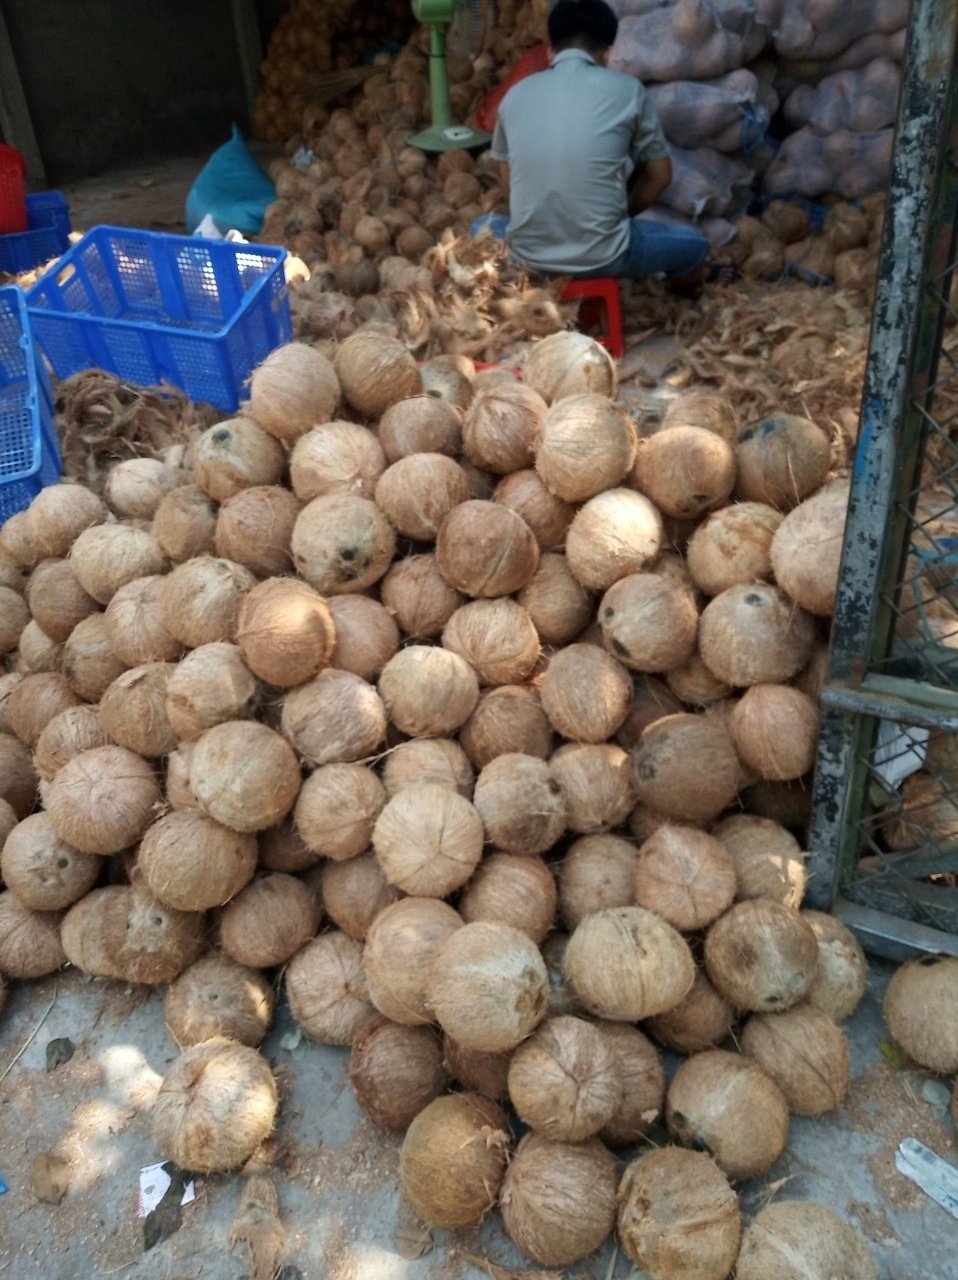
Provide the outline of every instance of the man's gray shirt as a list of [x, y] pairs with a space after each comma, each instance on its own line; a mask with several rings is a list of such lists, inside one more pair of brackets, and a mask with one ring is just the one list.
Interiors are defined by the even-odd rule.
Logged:
[[499, 109], [491, 150], [493, 158], [510, 164], [510, 243], [512, 256], [532, 267], [557, 274], [599, 269], [612, 263], [629, 245], [629, 221], [626, 185], [626, 161], [631, 160], [636, 167], [669, 155], [668, 144], [646, 91], [636, 78], [604, 67], [581, 49], [567, 49], [557, 54], [550, 68], [522, 79], [505, 94]]

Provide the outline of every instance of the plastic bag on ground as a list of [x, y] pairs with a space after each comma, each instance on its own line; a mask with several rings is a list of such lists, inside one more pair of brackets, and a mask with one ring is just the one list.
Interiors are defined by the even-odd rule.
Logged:
[[213, 152], [193, 183], [186, 200], [186, 222], [191, 235], [208, 214], [223, 236], [232, 228], [248, 235], [258, 233], [262, 227], [267, 207], [276, 197], [274, 184], [247, 146], [238, 127], [234, 123], [231, 139]]
[[660, 205], [694, 219], [699, 219], [706, 215], [721, 216], [743, 212], [750, 199], [753, 180], [753, 172], [744, 161], [723, 154], [711, 148], [684, 149], [671, 145], [672, 181], [661, 197]]
[[860, 69], [842, 71], [827, 77], [816, 86], [804, 85], [797, 87], [784, 101], [784, 114], [789, 123], [796, 128], [807, 124], [822, 134], [845, 129], [857, 132], [872, 132], [894, 125], [900, 88], [901, 70], [897, 63], [887, 58], [879, 58]]

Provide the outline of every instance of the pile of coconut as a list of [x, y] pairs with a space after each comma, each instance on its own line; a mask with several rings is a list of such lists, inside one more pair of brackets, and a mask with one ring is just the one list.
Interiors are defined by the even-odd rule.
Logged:
[[[849, 1083], [849, 1047], [841, 1026], [865, 991], [866, 960], [839, 920], [801, 907], [807, 874], [802, 846], [848, 485], [830, 472], [830, 439], [812, 420], [789, 414], [741, 424], [723, 399], [701, 391], [676, 397], [659, 429], [644, 439], [616, 403], [616, 369], [602, 346], [563, 331], [534, 345], [519, 377], [450, 355], [419, 365], [399, 340], [366, 330], [341, 341], [332, 360], [304, 342], [278, 349], [255, 371], [242, 413], [199, 432], [186, 451], [116, 463], [100, 496], [77, 482], [50, 486], [0, 528], [0, 875], [0, 974], [31, 980], [69, 963], [95, 978], [161, 986], [176, 1057], [156, 1099], [153, 1133], [159, 1154], [196, 1173], [241, 1167], [272, 1132], [280, 1108], [276, 1082], [260, 1050], [280, 987], [299, 1026], [316, 1041], [350, 1048], [349, 1078], [360, 1105], [378, 1124], [402, 1133], [402, 1191], [424, 1222], [452, 1230], [478, 1222], [495, 1205], [520, 1252], [541, 1265], [568, 1266], [616, 1232], [621, 1248], [651, 1277], [876, 1276], [863, 1240], [821, 1205], [771, 1205], [743, 1229], [737, 1186], [773, 1166], [787, 1146], [790, 1118], [839, 1108]], [[958, 1072], [957, 1020], [921, 1015], [958, 1002], [958, 959], [906, 965], [889, 988], [889, 1026], [914, 1060], [942, 1073]], [[664, 1048], [686, 1056], [669, 1081]], [[530, 1132], [515, 1146], [515, 1116]]]

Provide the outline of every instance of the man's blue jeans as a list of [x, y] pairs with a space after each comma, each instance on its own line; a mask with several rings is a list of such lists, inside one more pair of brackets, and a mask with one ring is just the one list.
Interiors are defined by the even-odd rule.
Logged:
[[[710, 251], [710, 243], [702, 233], [681, 223], [661, 223], [633, 217], [630, 221], [630, 242], [628, 248], [611, 263], [601, 268], [567, 274], [580, 279], [600, 277], [637, 277], [662, 273], [668, 276], [682, 277], [693, 271], [704, 262]], [[474, 236], [487, 227], [496, 239], [507, 239], [509, 227], [508, 214], [484, 214], [470, 225], [470, 234]]]

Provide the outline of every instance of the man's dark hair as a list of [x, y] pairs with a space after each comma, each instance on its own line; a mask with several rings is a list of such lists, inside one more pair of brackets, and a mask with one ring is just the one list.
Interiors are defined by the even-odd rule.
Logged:
[[593, 54], [610, 47], [615, 41], [618, 28], [618, 19], [613, 9], [603, 0], [559, 0], [548, 14], [548, 32], [550, 45], [556, 52], [571, 46], [580, 47]]

